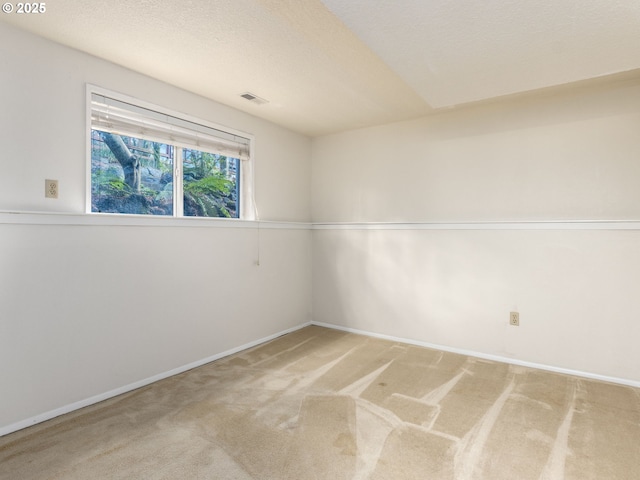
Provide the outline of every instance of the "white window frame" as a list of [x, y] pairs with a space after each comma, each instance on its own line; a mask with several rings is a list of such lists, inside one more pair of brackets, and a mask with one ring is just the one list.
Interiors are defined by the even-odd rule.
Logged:
[[[163, 218], [192, 218], [212, 220], [256, 220], [256, 213], [254, 191], [254, 135], [211, 122], [179, 112], [130, 96], [116, 92], [91, 84], [87, 84], [86, 89], [86, 186], [85, 211], [88, 214], [104, 215], [105, 213], [91, 211], [91, 180], [91, 162], [92, 98], [93, 94], [104, 96], [139, 107], [233, 135], [244, 138], [249, 140], [249, 159], [239, 161], [239, 175], [240, 187], [239, 196], [240, 210], [238, 218], [209, 217], [192, 217], [183, 215], [183, 187], [181, 167], [181, 146], [175, 146], [176, 154], [174, 159], [173, 184], [174, 207], [172, 216], [136, 215], [121, 213], [111, 213], [105, 215], [128, 216]], [[167, 139], [162, 142], [172, 144]], [[193, 150], [198, 148], [194, 145]]]

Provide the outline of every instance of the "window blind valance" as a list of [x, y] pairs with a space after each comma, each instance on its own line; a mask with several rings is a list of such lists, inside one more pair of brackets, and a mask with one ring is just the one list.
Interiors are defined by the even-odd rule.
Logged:
[[127, 136], [136, 137], [196, 150], [204, 151], [242, 160], [249, 160], [250, 140], [246, 138], [173, 116], [114, 99], [100, 94], [91, 93], [91, 125], [94, 129]]

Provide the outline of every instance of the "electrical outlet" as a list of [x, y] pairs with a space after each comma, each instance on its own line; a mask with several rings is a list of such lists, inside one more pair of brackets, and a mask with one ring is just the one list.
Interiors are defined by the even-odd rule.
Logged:
[[519, 313], [517, 312], [510, 312], [509, 323], [510, 325], [515, 326], [519, 326]]
[[58, 180], [45, 179], [45, 197], [48, 198], [52, 198], [57, 199], [58, 197]]

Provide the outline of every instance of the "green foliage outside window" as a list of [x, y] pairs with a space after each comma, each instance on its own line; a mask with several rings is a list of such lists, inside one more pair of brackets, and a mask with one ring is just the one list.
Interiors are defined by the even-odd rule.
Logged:
[[184, 149], [183, 154], [183, 178], [184, 200], [184, 215], [191, 216], [224, 217], [230, 218], [238, 216], [237, 207], [237, 159], [229, 160], [224, 156], [193, 150]]

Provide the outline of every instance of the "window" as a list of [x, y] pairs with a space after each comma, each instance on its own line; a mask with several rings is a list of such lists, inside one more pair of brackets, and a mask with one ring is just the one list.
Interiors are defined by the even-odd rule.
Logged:
[[90, 107], [90, 212], [175, 216], [250, 218], [252, 210], [251, 185], [250, 139], [235, 132], [226, 131], [200, 121], [128, 98], [94, 89], [89, 89]]

